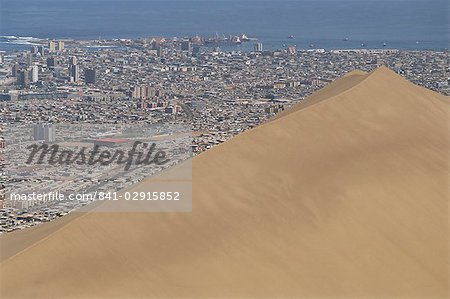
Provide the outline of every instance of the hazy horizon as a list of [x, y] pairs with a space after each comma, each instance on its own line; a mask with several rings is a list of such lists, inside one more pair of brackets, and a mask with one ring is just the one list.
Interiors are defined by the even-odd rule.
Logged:
[[[2, 13], [0, 31], [2, 36], [9, 35], [45, 38], [68, 38], [83, 39], [110, 38], [136, 38], [148, 36], [176, 36], [213, 35], [217, 33], [221, 35], [246, 34], [260, 39], [268, 50], [281, 47], [285, 44], [294, 44], [303, 49], [314, 43], [317, 47], [334, 48], [359, 47], [362, 42], [369, 47], [381, 47], [386, 42], [388, 47], [406, 49], [441, 49], [448, 48], [448, 2], [444, 0], [425, 1], [421, 0], [408, 0], [384, 1], [380, 6], [380, 1], [332, 0], [285, 0], [281, 1], [259, 0], [217, 0], [213, 1], [197, 0], [170, 0], [171, 5], [167, 5], [167, 1], [155, 0], [108, 1], [104, 0], [87, 1], [83, 0], [60, 1], [52, 0], [35, 1], [27, 0], [3, 0], [1, 5]], [[350, 38], [347, 43], [342, 42], [344, 38]], [[295, 39], [287, 39], [292, 35]]]

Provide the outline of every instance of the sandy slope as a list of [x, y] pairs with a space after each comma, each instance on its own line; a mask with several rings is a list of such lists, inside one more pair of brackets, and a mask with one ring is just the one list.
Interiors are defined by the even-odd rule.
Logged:
[[270, 120], [272, 121], [285, 116], [296, 111], [303, 109], [309, 106], [335, 96], [355, 86], [365, 79], [368, 75], [367, 73], [359, 70], [355, 70], [337, 79], [332, 83], [317, 91], [312, 95], [308, 97], [306, 101], [303, 101], [281, 112], [276, 115]]
[[[449, 294], [449, 138], [448, 125], [449, 99], [431, 91], [412, 85], [384, 67], [368, 75], [354, 74], [333, 84], [312, 103], [242, 134], [194, 159], [194, 199], [193, 212], [156, 214], [146, 213], [89, 213], [73, 220], [50, 234], [41, 234], [46, 238], [3, 262], [1, 266], [1, 298], [18, 297], [48, 298], [53, 297], [121, 297], [285, 297], [438, 297], [447, 298]], [[14, 245], [16, 237], [2, 243], [3, 248]]]

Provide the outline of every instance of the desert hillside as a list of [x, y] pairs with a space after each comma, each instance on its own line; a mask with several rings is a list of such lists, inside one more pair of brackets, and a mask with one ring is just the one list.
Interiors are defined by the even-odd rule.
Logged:
[[[449, 294], [449, 99], [432, 91], [416, 86], [384, 67], [369, 74], [354, 72], [336, 81], [297, 106], [285, 111], [273, 120], [237, 136], [193, 159], [193, 213], [88, 213], [60, 221], [48, 229], [44, 224], [28, 232], [17, 232], [2, 237], [2, 250], [8, 253], [0, 268], [2, 298], [99, 298], [188, 297], [192, 298], [231, 297], [269, 297], [315, 298], [320, 297], [360, 298], [413, 297], [448, 298]], [[24, 243], [24, 233], [32, 242]]]

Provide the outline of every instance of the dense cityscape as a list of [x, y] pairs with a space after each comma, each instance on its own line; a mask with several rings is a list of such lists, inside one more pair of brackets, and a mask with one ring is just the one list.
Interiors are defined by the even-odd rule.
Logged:
[[[14, 136], [27, 144], [35, 140], [81, 147], [79, 140], [87, 138], [93, 143], [120, 147], [122, 142], [138, 137], [130, 133], [130, 127], [153, 126], [165, 127], [152, 136], [139, 136], [148, 139], [166, 134], [176, 126], [177, 133], [189, 133], [189, 151], [176, 152], [179, 161], [200, 153], [231, 138], [237, 134], [260, 124], [346, 73], [356, 69], [370, 71], [382, 65], [387, 66], [412, 82], [450, 96], [448, 52], [426, 51], [404, 51], [393, 49], [326, 50], [322, 49], [297, 50], [294, 45], [275, 51], [264, 51], [263, 44], [243, 36], [227, 40], [209, 40], [198, 37], [183, 39], [150, 38], [135, 40], [97, 40], [93, 41], [65, 40], [47, 40], [27, 51], [4, 52], [0, 56], [0, 124], [5, 133], [1, 141], [7, 164], [26, 154], [21, 147], [8, 148], [13, 142], [5, 136]], [[137, 169], [123, 177], [109, 167], [93, 170], [88, 178], [82, 176], [73, 169], [59, 169], [57, 174], [46, 168], [33, 166], [32, 171], [44, 179], [54, 175], [68, 175], [63, 182], [53, 179], [51, 183], [28, 182], [30, 189], [52, 189], [78, 176], [72, 183], [78, 187], [65, 186], [72, 191], [91, 190], [102, 180], [102, 188], [123, 188], [144, 179], [150, 172]], [[7, 232], [45, 222], [69, 213], [85, 203], [63, 203], [54, 206], [42, 205], [21, 207], [5, 206], [1, 211], [2, 226], [0, 232]], [[254, 52], [222, 51], [220, 47], [231, 42], [254, 42]], [[27, 130], [37, 125], [56, 128], [56, 136], [37, 137], [29, 135]], [[80, 124], [91, 125], [75, 142], [73, 137], [78, 133], [74, 128]], [[11, 171], [1, 178], [7, 186], [14, 187]], [[105, 180], [105, 173], [111, 174], [109, 181]], [[98, 131], [98, 127], [92, 125], [102, 125], [105, 129]], [[177, 145], [187, 143], [183, 138]], [[23, 165], [17, 166], [24, 173]]]

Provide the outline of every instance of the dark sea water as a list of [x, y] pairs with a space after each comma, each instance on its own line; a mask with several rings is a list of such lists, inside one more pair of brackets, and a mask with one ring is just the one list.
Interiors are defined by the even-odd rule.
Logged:
[[[171, 36], [216, 35], [245, 34], [259, 39], [263, 44], [265, 49], [278, 49], [291, 44], [301, 48], [308, 48], [311, 43], [318, 48], [360, 48], [361, 43], [367, 44], [367, 48], [382, 48], [385, 42], [388, 48], [411, 49], [447, 49], [449, 45], [449, 0], [444, 0], [0, 0], [0, 36], [26, 37], [20, 39], [0, 38], [0, 49], [8, 49], [20, 47], [27, 47], [34, 42], [30, 37], [41, 38], [68, 38], [83, 39], [110, 38], [133, 38], [151, 36]], [[247, 43], [243, 48], [253, 46]], [[292, 35], [294, 39], [287, 39]]]

